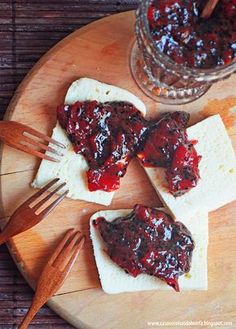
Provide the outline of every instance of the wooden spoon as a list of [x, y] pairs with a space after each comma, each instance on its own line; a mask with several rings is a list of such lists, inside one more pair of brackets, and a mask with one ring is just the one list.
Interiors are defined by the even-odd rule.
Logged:
[[206, 19], [210, 17], [219, 1], [220, 0], [208, 0], [206, 4], [203, 9], [202, 13], [201, 14], [201, 18]]

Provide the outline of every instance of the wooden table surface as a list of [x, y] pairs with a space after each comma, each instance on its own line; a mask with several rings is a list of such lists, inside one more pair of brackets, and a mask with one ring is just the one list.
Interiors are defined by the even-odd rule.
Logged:
[[[60, 40], [75, 30], [97, 19], [119, 12], [135, 9], [139, 1], [135, 0], [49, 0], [0, 0], [0, 120], [2, 120], [7, 107], [15, 89], [37, 60], [54, 45]], [[11, 259], [6, 246], [0, 246], [0, 329], [12, 329], [17, 327], [29, 307], [32, 297], [32, 292], [28, 285], [22, 277]], [[35, 329], [66, 329], [73, 328], [53, 312], [47, 307], [43, 307], [35, 318], [30, 328]]]

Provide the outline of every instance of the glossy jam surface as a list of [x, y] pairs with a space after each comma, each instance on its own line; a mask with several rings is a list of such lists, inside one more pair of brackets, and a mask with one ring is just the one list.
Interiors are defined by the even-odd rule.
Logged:
[[85, 102], [77, 102], [70, 106], [62, 106], [58, 108], [57, 114], [59, 122], [66, 131], [74, 147], [74, 151], [83, 155], [86, 159], [90, 169], [87, 171], [88, 187], [90, 191], [101, 190], [108, 191], [112, 191], [119, 188], [120, 182], [120, 178], [124, 176], [128, 165], [130, 161], [142, 143], [146, 131], [145, 122], [140, 112], [132, 104], [124, 102], [114, 102], [101, 104], [96, 101], [89, 101]]
[[176, 196], [180, 195], [195, 187], [199, 178], [199, 173], [198, 166], [200, 159], [194, 147], [193, 142], [188, 141], [186, 129], [189, 118], [189, 114], [182, 112], [178, 112], [168, 113], [159, 120], [150, 121], [146, 121], [135, 107], [129, 103], [123, 102], [115, 102], [102, 104], [95, 101], [88, 101], [86, 102], [77, 102], [70, 106], [67, 105], [59, 107], [57, 113], [59, 122], [66, 131], [73, 145], [75, 152], [83, 155], [87, 160], [89, 167], [87, 173], [88, 187], [90, 191], [102, 190], [110, 192], [119, 188], [120, 184], [120, 178], [124, 176], [129, 163], [132, 158], [137, 156], [144, 166], [161, 167], [167, 168], [166, 174], [169, 191]]
[[180, 0], [153, 0], [148, 9], [147, 15], [151, 34], [157, 48], [171, 58], [177, 63], [182, 64], [186, 66], [206, 69], [229, 64], [236, 58], [236, 0], [220, 0], [212, 15], [207, 20], [200, 17], [203, 5], [206, 1]]
[[191, 260], [194, 244], [191, 234], [185, 226], [180, 222], [173, 221], [171, 217], [164, 212], [159, 210], [141, 205], [136, 205], [131, 213], [125, 217], [118, 218], [111, 222], [106, 221], [106, 219], [102, 217], [97, 218], [94, 222], [95, 227], [98, 229], [106, 245], [106, 251], [109, 256], [114, 262], [128, 273], [134, 277], [142, 273], [144, 273], [155, 276], [163, 280], [177, 291], [179, 291], [178, 279], [180, 275], [189, 272], [191, 264]]
[[201, 158], [197, 153], [194, 147], [195, 141], [189, 141], [186, 131], [187, 124], [190, 117], [188, 113], [184, 112], [175, 112], [171, 113], [168, 113], [162, 117], [159, 121], [155, 122], [151, 125], [146, 137], [144, 145], [138, 153], [138, 156], [142, 164], [147, 167], [161, 167], [166, 168], [166, 175], [169, 191], [175, 196], [179, 196], [196, 186], [200, 177], [199, 170], [199, 163]]

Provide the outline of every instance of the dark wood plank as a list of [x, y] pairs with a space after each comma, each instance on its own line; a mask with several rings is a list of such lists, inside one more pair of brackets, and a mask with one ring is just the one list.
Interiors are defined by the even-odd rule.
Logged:
[[[17, 270], [14, 263], [10, 256], [6, 247], [4, 246], [0, 246], [0, 329], [16, 328], [16, 325], [20, 323], [23, 317], [26, 313], [31, 303], [32, 298], [33, 294], [31, 289]], [[64, 320], [59, 317], [51, 310], [46, 306], [41, 309], [32, 323], [31, 328], [58, 328], [69, 329], [74, 327], [67, 324]]]

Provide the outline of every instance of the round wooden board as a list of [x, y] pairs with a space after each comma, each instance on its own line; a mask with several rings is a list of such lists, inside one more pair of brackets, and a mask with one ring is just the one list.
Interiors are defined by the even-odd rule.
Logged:
[[[233, 242], [236, 238], [236, 203], [234, 202], [210, 214], [209, 227], [210, 231], [209, 258], [209, 291], [176, 292], [144, 292], [115, 295], [105, 295], [101, 289], [89, 238], [77, 262], [65, 283], [56, 296], [50, 300], [49, 305], [57, 312], [77, 328], [82, 328], [125, 329], [148, 328], [151, 321], [234, 321], [236, 305], [235, 299], [236, 291], [235, 279], [236, 275], [236, 265], [234, 261], [236, 254], [236, 246]], [[143, 94], [138, 88], [132, 78], [129, 67], [129, 57], [134, 38], [134, 12], [128, 12], [102, 19], [75, 32], [62, 41], [44, 56], [35, 66], [20, 85], [10, 105], [5, 118], [21, 122], [33, 127], [49, 135], [56, 121], [56, 106], [62, 103], [67, 89], [72, 81], [84, 76], [89, 77], [125, 88], [137, 95], [146, 103], [149, 117], [157, 116], [161, 111], [174, 110], [178, 107], [157, 104]], [[9, 242], [9, 249], [18, 267], [29, 283], [33, 286], [49, 254], [63, 233], [70, 227], [78, 228], [89, 237], [88, 225], [88, 220], [92, 213], [105, 207], [80, 201], [65, 200], [49, 217], [32, 229], [16, 237]], [[40, 160], [3, 145], [1, 164], [1, 219], [2, 225], [19, 204], [35, 191], [29, 185], [36, 173]], [[192, 112], [192, 123], [211, 114], [221, 113], [236, 148], [235, 123], [236, 95], [234, 89], [236, 77], [231, 78], [216, 84], [198, 101], [177, 108]], [[159, 206], [160, 203], [144, 172], [135, 161], [133, 161], [109, 209], [130, 208], [137, 203], [143, 203], [150, 206]]]

